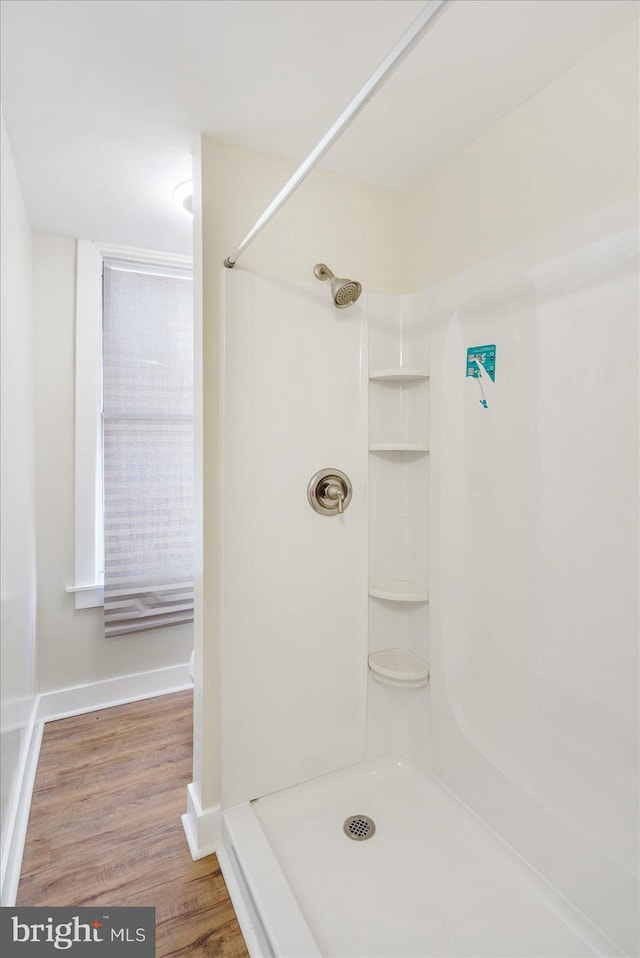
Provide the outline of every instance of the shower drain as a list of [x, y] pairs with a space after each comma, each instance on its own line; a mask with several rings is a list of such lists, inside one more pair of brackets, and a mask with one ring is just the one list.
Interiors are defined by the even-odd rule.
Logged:
[[355, 841], [363, 841], [369, 839], [375, 834], [376, 826], [373, 820], [367, 816], [363, 815], [355, 815], [347, 818], [344, 823], [343, 829], [347, 837]]

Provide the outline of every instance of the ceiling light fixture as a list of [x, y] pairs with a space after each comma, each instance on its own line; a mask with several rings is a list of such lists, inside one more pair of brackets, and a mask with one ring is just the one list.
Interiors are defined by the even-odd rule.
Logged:
[[175, 189], [173, 193], [174, 200], [181, 209], [191, 215], [193, 214], [193, 186], [192, 181], [188, 180], [179, 184]]

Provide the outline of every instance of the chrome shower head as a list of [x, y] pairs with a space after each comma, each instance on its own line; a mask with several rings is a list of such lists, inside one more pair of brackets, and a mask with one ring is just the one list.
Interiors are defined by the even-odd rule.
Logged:
[[330, 280], [333, 300], [335, 306], [340, 309], [345, 308], [353, 304], [359, 297], [362, 291], [362, 287], [360, 283], [353, 280], [335, 277], [332, 271], [324, 264], [320, 263], [314, 267], [314, 274], [316, 278], [322, 281]]

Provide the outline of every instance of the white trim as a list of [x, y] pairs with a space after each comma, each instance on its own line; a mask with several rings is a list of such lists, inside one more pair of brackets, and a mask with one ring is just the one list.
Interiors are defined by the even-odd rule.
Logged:
[[100, 607], [104, 605], [104, 587], [102, 583], [94, 583], [87, 585], [71, 586], [66, 588], [66, 593], [75, 595], [75, 605], [76, 609]]
[[126, 247], [110, 244], [96, 243], [95, 247], [102, 260], [110, 265], [125, 269], [140, 271], [152, 270], [156, 273], [164, 268], [171, 271], [169, 275], [175, 275], [175, 273], [191, 275], [193, 268], [193, 260], [190, 256], [140, 248]]
[[34, 701], [28, 725], [17, 775], [17, 784], [8, 816], [8, 821], [0, 868], [0, 903], [3, 907], [15, 905], [21, 869], [24, 848], [43, 729], [43, 723], [37, 719], [38, 697]]
[[[80, 239], [77, 244], [76, 307], [75, 472], [75, 504], [74, 571], [75, 583], [96, 583], [100, 589], [101, 556], [103, 549], [100, 513], [102, 489], [102, 449], [101, 426], [102, 400], [102, 259], [94, 244]], [[75, 594], [75, 609], [101, 605], [99, 591], [89, 594]]]
[[221, 841], [222, 818], [221, 807], [217, 805], [203, 810], [200, 799], [195, 783], [191, 782], [187, 787], [187, 811], [181, 818], [190, 852], [193, 860], [197, 860], [217, 851]]
[[44, 722], [80, 714], [191, 688], [192, 684], [189, 673], [189, 662], [180, 665], [147, 672], [125, 675], [120, 677], [44, 693], [39, 696], [38, 718]]

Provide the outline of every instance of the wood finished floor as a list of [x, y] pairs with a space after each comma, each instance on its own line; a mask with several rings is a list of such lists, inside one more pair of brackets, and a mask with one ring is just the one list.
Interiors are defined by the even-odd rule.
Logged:
[[186, 809], [186, 787], [192, 776], [192, 692], [181, 692], [46, 723], [40, 755], [17, 900], [17, 905], [80, 906], [154, 906], [156, 910], [156, 958], [175, 956], [247, 958], [248, 954], [215, 854], [195, 862], [191, 858], [179, 817]]

